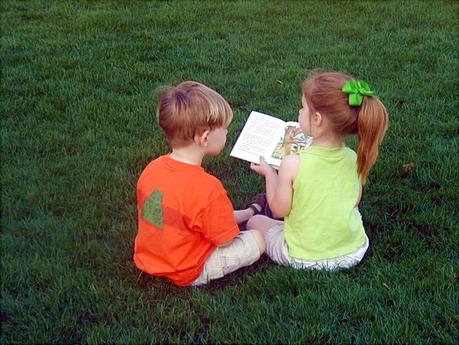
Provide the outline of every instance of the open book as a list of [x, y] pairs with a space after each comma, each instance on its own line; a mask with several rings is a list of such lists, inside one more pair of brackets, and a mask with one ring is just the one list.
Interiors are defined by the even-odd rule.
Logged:
[[261, 155], [266, 161], [266, 162], [274, 167], [279, 167], [283, 157], [290, 154], [297, 153], [302, 149], [310, 145], [311, 141], [311, 137], [303, 135], [297, 122], [286, 122], [278, 118], [261, 113], [252, 111], [229, 156], [231, 156], [251, 162], [259, 164]]

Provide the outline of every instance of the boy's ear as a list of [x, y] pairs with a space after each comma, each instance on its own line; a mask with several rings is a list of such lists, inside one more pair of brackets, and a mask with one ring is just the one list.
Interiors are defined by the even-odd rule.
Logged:
[[200, 146], [206, 147], [208, 143], [208, 136], [210, 132], [208, 129], [202, 132], [197, 132], [195, 135], [194, 139], [195, 143], [199, 145]]

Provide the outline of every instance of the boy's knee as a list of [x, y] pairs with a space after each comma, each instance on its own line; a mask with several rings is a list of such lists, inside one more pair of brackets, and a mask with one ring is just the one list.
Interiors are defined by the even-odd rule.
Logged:
[[260, 253], [260, 255], [264, 253], [266, 249], [266, 243], [264, 238], [261, 232], [257, 230], [249, 230], [252, 234], [257, 242]]

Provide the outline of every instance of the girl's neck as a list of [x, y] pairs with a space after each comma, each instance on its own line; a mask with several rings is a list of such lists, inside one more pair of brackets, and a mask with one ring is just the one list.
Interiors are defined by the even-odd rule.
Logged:
[[325, 147], [334, 148], [341, 147], [344, 143], [344, 142], [343, 138], [335, 135], [331, 133], [332, 134], [326, 135], [322, 135], [315, 137], [313, 137], [311, 145]]

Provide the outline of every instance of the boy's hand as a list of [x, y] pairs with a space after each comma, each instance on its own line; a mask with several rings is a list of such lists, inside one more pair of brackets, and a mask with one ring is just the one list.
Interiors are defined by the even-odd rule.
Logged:
[[273, 172], [271, 173], [276, 173], [275, 169], [266, 163], [265, 159], [262, 157], [260, 157], [260, 164], [251, 163], [250, 168], [257, 173], [262, 176], [266, 176], [268, 173]]

